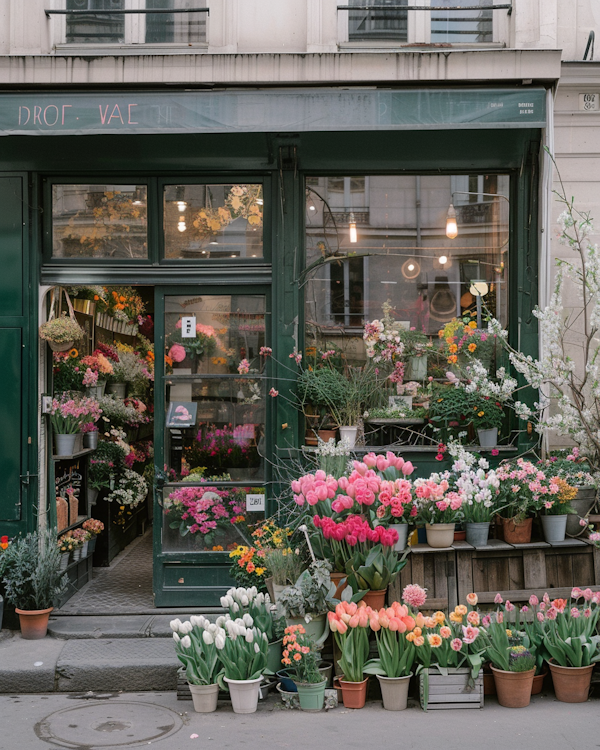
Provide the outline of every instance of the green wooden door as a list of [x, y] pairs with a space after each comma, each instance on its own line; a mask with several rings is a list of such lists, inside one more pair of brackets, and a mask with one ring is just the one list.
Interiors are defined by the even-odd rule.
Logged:
[[23, 192], [24, 188], [24, 177], [12, 176], [0, 176], [0, 259], [2, 271], [0, 275], [0, 427], [0, 474], [2, 478], [0, 496], [0, 521], [3, 531], [11, 536], [24, 528], [25, 521], [33, 515], [29, 507], [28, 488], [33, 492], [35, 485], [32, 477], [28, 478], [28, 452], [34, 448], [28, 424], [30, 410], [27, 405], [29, 396], [28, 388], [31, 353], [27, 345], [29, 325], [27, 318], [28, 312], [27, 278], [28, 261], [25, 254], [26, 245]]

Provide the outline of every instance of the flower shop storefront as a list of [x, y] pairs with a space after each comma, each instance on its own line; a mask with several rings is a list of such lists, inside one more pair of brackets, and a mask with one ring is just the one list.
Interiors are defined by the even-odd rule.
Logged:
[[500, 89], [302, 91], [61, 94], [11, 94], [2, 96], [0, 188], [4, 207], [0, 225], [5, 261], [0, 323], [5, 355], [0, 373], [3, 415], [16, 429], [0, 438], [6, 490], [0, 499], [0, 525], [10, 536], [50, 521], [70, 554], [85, 543], [79, 529], [95, 540], [94, 565], [107, 564], [146, 524], [153, 523], [154, 598], [157, 606], [215, 606], [230, 581], [231, 552], [241, 544], [251, 546], [254, 524], [276, 514], [282, 526], [294, 504], [289, 481], [312, 464], [319, 437], [344, 437], [340, 429], [352, 428], [343, 450], [358, 455], [390, 449], [412, 463], [420, 477], [448, 465], [444, 446], [452, 437], [486, 449], [492, 463], [527, 447], [533, 439], [525, 423], [509, 419], [501, 401], [466, 392], [460, 401], [449, 387], [475, 359], [488, 373], [506, 361], [486, 327], [487, 315], [499, 319], [524, 352], [537, 353], [537, 326], [532, 310], [537, 301], [539, 158], [546, 113], [546, 90]]

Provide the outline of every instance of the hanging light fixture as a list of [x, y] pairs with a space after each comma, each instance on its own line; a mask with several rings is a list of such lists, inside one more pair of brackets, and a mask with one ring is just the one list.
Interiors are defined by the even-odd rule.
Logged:
[[185, 220], [185, 216], [181, 215], [180, 214], [179, 221], [177, 227], [179, 232], [185, 232], [187, 228]]
[[355, 217], [353, 213], [354, 212], [350, 212], [349, 217], [349, 241], [354, 244], [357, 243], [357, 230]]
[[456, 212], [454, 207], [452, 203], [451, 203], [448, 210], [446, 224], [446, 236], [450, 239], [455, 239], [458, 235], [457, 221], [456, 216]]
[[448, 259], [446, 255], [441, 255], [438, 260], [439, 260], [440, 265], [445, 265], [448, 261]]

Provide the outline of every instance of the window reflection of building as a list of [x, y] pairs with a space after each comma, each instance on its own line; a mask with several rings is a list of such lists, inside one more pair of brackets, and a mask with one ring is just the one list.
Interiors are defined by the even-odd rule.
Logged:
[[[473, 281], [485, 281], [489, 290], [484, 303], [506, 324], [508, 264], [508, 175], [409, 175], [381, 176], [311, 178], [307, 182], [306, 225], [306, 265], [323, 260], [309, 275], [306, 287], [306, 321], [331, 335], [341, 335], [345, 329], [361, 327], [365, 321], [381, 317], [381, 304], [390, 299], [396, 319], [428, 334], [435, 334], [444, 323], [466, 311], [474, 310], [476, 301], [470, 290]], [[457, 210], [458, 236], [451, 240], [445, 234], [447, 210], [452, 202]], [[357, 243], [350, 243], [349, 223], [351, 211], [357, 224]]]

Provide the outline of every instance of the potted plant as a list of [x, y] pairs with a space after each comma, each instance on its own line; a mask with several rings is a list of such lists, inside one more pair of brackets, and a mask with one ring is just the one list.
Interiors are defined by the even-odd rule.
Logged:
[[338, 603], [334, 611], [328, 614], [329, 629], [334, 633], [335, 642], [341, 653], [338, 663], [343, 675], [339, 679], [342, 690], [343, 700], [345, 708], [361, 708], [365, 706], [368, 678], [364, 676], [365, 666], [367, 662], [369, 653], [369, 631], [370, 617], [373, 612], [371, 608], [363, 605], [359, 607], [355, 602], [342, 601]]
[[529, 705], [536, 668], [536, 659], [523, 645], [512, 646], [509, 637], [503, 611], [498, 611], [487, 616], [486, 623], [486, 633], [489, 641], [486, 650], [486, 657], [490, 661], [499, 703], [503, 706], [511, 708], [521, 708]]
[[317, 711], [323, 709], [325, 689], [327, 682], [319, 670], [320, 657], [313, 639], [306, 631], [303, 625], [299, 624], [286, 627], [283, 642], [283, 657], [281, 661], [285, 666], [289, 667], [288, 674], [292, 673], [299, 697], [301, 710], [307, 710]]
[[462, 518], [464, 498], [462, 490], [457, 491], [451, 490], [449, 480], [433, 473], [428, 479], [417, 478], [414, 482], [414, 486], [418, 507], [418, 520], [426, 524], [427, 542], [431, 547], [440, 548], [449, 547], [453, 544], [455, 524]]
[[454, 385], [432, 384], [432, 396], [429, 402], [429, 421], [435, 433], [440, 435], [440, 442], [448, 443], [452, 437], [460, 439], [466, 435], [473, 420], [472, 395], [463, 388], [459, 380], [455, 378]]
[[414, 618], [406, 605], [394, 601], [387, 610], [374, 611], [370, 618], [370, 626], [375, 632], [378, 654], [378, 658], [372, 659], [365, 664], [364, 670], [365, 674], [375, 674], [380, 684], [384, 709], [397, 711], [406, 709], [407, 704], [409, 684], [415, 659], [415, 651], [414, 638], [409, 636], [417, 626]]
[[54, 434], [55, 441], [56, 455], [62, 456], [73, 455], [75, 447], [75, 443], [82, 421], [95, 421], [100, 417], [101, 411], [97, 401], [87, 398], [74, 399], [68, 393], [64, 393], [58, 398], [53, 398], [50, 414], [50, 419]]
[[82, 528], [90, 534], [90, 538], [88, 544], [88, 549], [89, 555], [93, 555], [94, 549], [95, 549], [97, 536], [104, 530], [104, 524], [100, 520], [89, 518], [82, 524]]
[[472, 425], [477, 432], [480, 448], [491, 449], [495, 449], [498, 442], [498, 432], [501, 426], [504, 415], [503, 408], [501, 402], [496, 400], [489, 396], [481, 395], [477, 393], [471, 393], [471, 417]]
[[46, 636], [49, 616], [53, 608], [53, 601], [64, 592], [68, 582], [67, 576], [61, 572], [60, 553], [53, 530], [46, 531], [29, 533], [26, 537], [14, 539], [2, 554], [0, 570], [5, 591], [5, 599], [14, 606], [20, 620], [21, 634], [24, 639], [39, 639]]
[[575, 512], [570, 502], [577, 496], [577, 489], [568, 484], [565, 480], [558, 477], [552, 477], [550, 482], [554, 485], [558, 485], [558, 491], [549, 499], [544, 501], [544, 505], [540, 516], [545, 540], [550, 543], [563, 541], [565, 539], [568, 514], [572, 514]]
[[406, 372], [406, 376], [409, 380], [422, 381], [427, 378], [427, 371], [428, 353], [433, 347], [432, 341], [425, 333], [418, 331], [414, 328], [401, 330], [399, 334], [401, 340], [404, 345], [403, 359], [407, 363]]
[[215, 637], [215, 644], [220, 662], [223, 666], [223, 675], [219, 677], [219, 684], [229, 690], [234, 713], [254, 713], [258, 707], [259, 687], [267, 663], [268, 647], [268, 636], [255, 627], [251, 615], [246, 615], [233, 621], [229, 615], [218, 618], [216, 624], [226, 630], [226, 636], [220, 634]]
[[295, 551], [288, 547], [284, 548], [269, 548], [265, 549], [265, 563], [268, 571], [271, 577], [275, 604], [279, 595], [283, 590], [296, 581], [305, 568], [304, 562], [298, 550]]
[[114, 489], [116, 481], [125, 468], [125, 453], [120, 444], [107, 440], [101, 440], [95, 452], [89, 460], [88, 491], [88, 503], [94, 504], [100, 491]]
[[60, 317], [51, 319], [41, 325], [39, 329], [40, 338], [48, 342], [51, 349], [56, 352], [62, 352], [70, 350], [73, 346], [74, 342], [83, 338], [85, 334], [83, 330], [74, 317], [70, 317], [64, 312]]
[[223, 639], [226, 635], [225, 630], [201, 616], [191, 616], [189, 621], [181, 622], [178, 618], [170, 622], [174, 640], [177, 657], [183, 665], [191, 694], [195, 711], [202, 713], [212, 712], [216, 710], [219, 690], [218, 678], [221, 667], [215, 642], [217, 638]]
[[328, 610], [328, 604], [327, 599], [330, 591], [331, 583], [330, 575], [331, 565], [327, 560], [317, 560], [311, 564], [307, 570], [303, 571], [294, 584], [281, 592], [277, 604], [284, 612], [288, 626], [302, 624], [306, 631], [318, 645], [325, 632], [326, 626], [326, 614]]
[[564, 480], [572, 487], [576, 488], [577, 494], [570, 503], [574, 513], [567, 518], [566, 533], [570, 536], [576, 536], [582, 533], [582, 527], [578, 521], [585, 518], [594, 506], [596, 500], [598, 484], [598, 477], [593, 476], [589, 462], [580, 456], [579, 448], [575, 446], [570, 450], [552, 451], [547, 459], [539, 463], [542, 470]]

